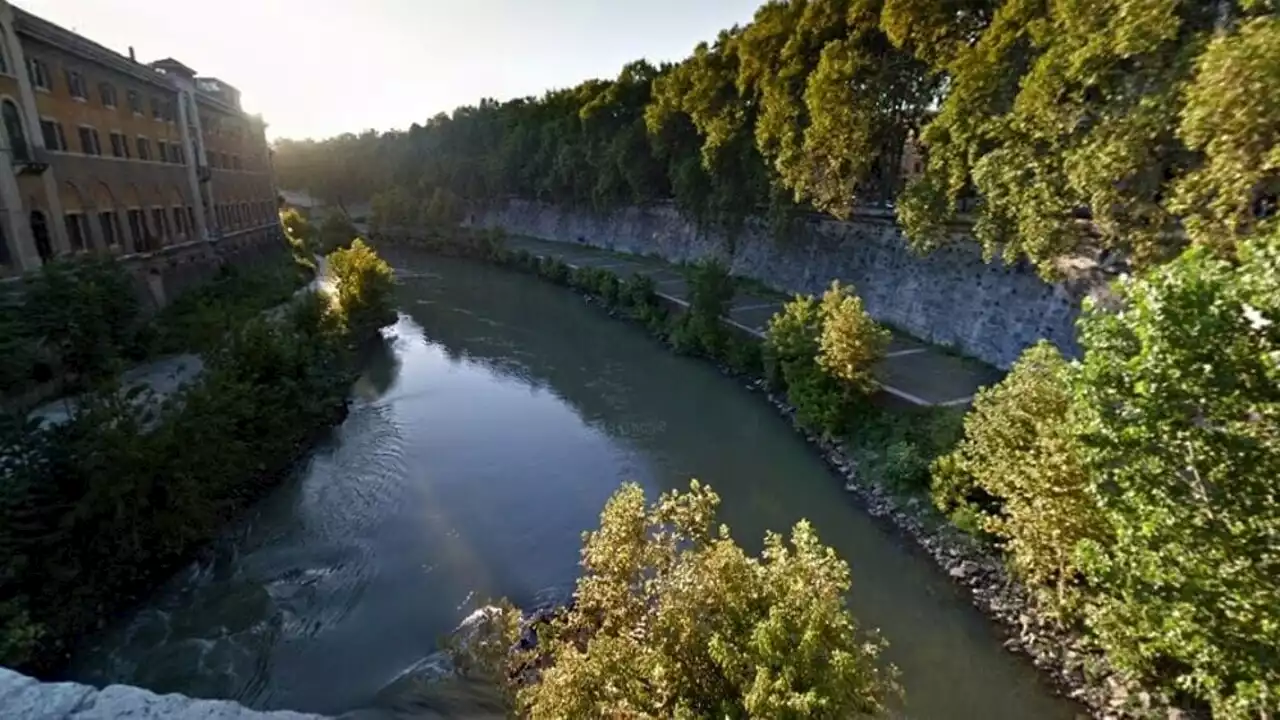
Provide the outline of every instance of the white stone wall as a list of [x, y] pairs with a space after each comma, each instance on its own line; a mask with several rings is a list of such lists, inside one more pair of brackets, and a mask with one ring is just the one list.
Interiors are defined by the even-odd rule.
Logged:
[[123, 717], [138, 720], [324, 720], [319, 716], [285, 711], [263, 712], [251, 710], [231, 701], [215, 700], [199, 700], [176, 694], [158, 695], [136, 687], [112, 685], [100, 690], [93, 687], [74, 683], [43, 683], [7, 669], [0, 667], [0, 718], [7, 720], [116, 720]]
[[889, 213], [859, 215], [846, 222], [815, 216], [807, 218], [790, 237], [779, 240], [765, 227], [753, 224], [733, 239], [703, 231], [669, 204], [626, 208], [605, 216], [516, 198], [473, 215], [470, 221], [477, 226], [501, 227], [510, 233], [561, 242], [580, 243], [624, 252], [657, 255], [677, 263], [715, 257], [727, 263], [735, 274], [752, 278], [783, 292], [821, 293], [834, 278], [853, 285], [874, 318], [921, 339], [957, 350], [1006, 369], [1027, 346], [1046, 338], [1072, 357], [1079, 354], [1075, 329], [1081, 299], [1101, 284], [1099, 280], [1070, 285], [1045, 283], [1027, 264], [984, 263], [978, 246], [960, 234], [950, 245], [924, 257], [911, 253]]

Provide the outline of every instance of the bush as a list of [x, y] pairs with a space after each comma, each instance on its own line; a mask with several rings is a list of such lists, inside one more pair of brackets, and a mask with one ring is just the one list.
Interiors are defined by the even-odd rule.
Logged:
[[765, 379], [774, 391], [782, 391], [787, 389], [784, 369], [787, 364], [817, 358], [821, 328], [821, 317], [817, 301], [811, 296], [797, 296], [770, 319], [762, 349], [762, 361]]
[[394, 277], [390, 266], [360, 239], [356, 239], [349, 249], [339, 249], [327, 256], [328, 265], [336, 287], [337, 302], [343, 316], [356, 337], [365, 337], [377, 329], [395, 321], [392, 295], [394, 288]]
[[295, 256], [301, 260], [310, 260], [322, 251], [318, 232], [298, 210], [291, 208], [280, 213], [280, 220], [287, 240]]
[[1089, 304], [1079, 326], [1086, 353], [1079, 375], [1074, 408], [1085, 466], [1113, 541], [1089, 545], [1085, 566], [1092, 596], [1088, 623], [1109, 655], [1124, 668], [1139, 673], [1171, 674], [1178, 688], [1208, 701], [1218, 717], [1259, 718], [1280, 710], [1280, 509], [1280, 230], [1274, 228], [1239, 245], [1236, 262], [1218, 258], [1205, 248], [1191, 249], [1175, 261], [1115, 287], [1124, 312], [1109, 313]]
[[209, 354], [206, 372], [198, 383], [160, 404], [108, 387], [80, 397], [75, 414], [65, 423], [44, 427], [17, 415], [0, 419], [0, 565], [0, 662], [36, 672], [49, 672], [65, 661], [67, 645], [170, 571], [195, 547], [208, 540], [231, 514], [257, 497], [285, 473], [318, 430], [337, 420], [351, 376], [336, 325], [326, 313], [296, 314], [284, 325], [256, 319], [233, 331], [223, 348]]
[[726, 268], [718, 262], [708, 261], [694, 266], [686, 275], [690, 290], [689, 305], [685, 313], [678, 318], [671, 337], [673, 347], [682, 354], [693, 354], [715, 359], [723, 359], [727, 335], [722, 319], [726, 316], [734, 294], [734, 283]]
[[1014, 571], [1034, 588], [1046, 590], [1039, 595], [1051, 608], [1064, 613], [1078, 607], [1079, 566], [1075, 559], [1077, 546], [1086, 539], [1103, 540], [1107, 534], [1091, 492], [1069, 424], [1072, 369], [1053, 345], [1043, 341], [1025, 352], [1002, 383], [980, 391], [964, 424], [965, 437], [952, 454], [935, 464], [933, 496], [938, 507], [949, 514], [964, 505], [984, 530], [1003, 542]]
[[852, 390], [861, 393], [869, 393], [874, 389], [875, 383], [871, 373], [873, 365], [881, 359], [890, 340], [889, 332], [875, 323], [865, 311], [861, 301], [849, 287], [843, 287], [834, 280], [830, 289], [824, 294], [821, 304], [822, 329], [819, 340], [818, 364], [828, 375], [839, 380]]
[[489, 634], [480, 636], [463, 664], [509, 680], [519, 715], [531, 718], [646, 717], [850, 717], [878, 715], [896, 690], [892, 671], [878, 664], [883, 642], [862, 637], [844, 602], [850, 583], [848, 566], [819, 541], [810, 525], [802, 521], [793, 529], [789, 543], [771, 532], [760, 558], [747, 556], [714, 520], [719, 497], [695, 481], [687, 493], [666, 493], [654, 507], [647, 509], [642, 491], [636, 485], [623, 486], [604, 507], [599, 530], [586, 534], [582, 556], [583, 571], [572, 602], [556, 619], [537, 628], [538, 643], [532, 651], [508, 653], [519, 636], [519, 613], [509, 608], [490, 615]]
[[321, 252], [330, 252], [334, 250], [347, 247], [359, 236], [359, 232], [345, 213], [336, 210], [330, 212], [321, 223], [318, 233], [318, 241]]
[[841, 434], [846, 429], [848, 412], [858, 397], [869, 392], [874, 385], [871, 375], [872, 364], [882, 356], [889, 334], [871, 320], [849, 288], [834, 283], [820, 302], [812, 297], [797, 296], [770, 320], [762, 352], [762, 363], [766, 381], [776, 391], [786, 389], [789, 401], [796, 409], [796, 419], [802, 427], [831, 436]]
[[106, 257], [56, 262], [45, 266], [40, 273], [28, 280], [16, 329], [33, 344], [53, 354], [74, 385], [84, 386], [111, 376], [119, 370], [126, 355], [135, 350], [135, 338], [141, 324], [140, 307], [133, 282], [119, 264]]

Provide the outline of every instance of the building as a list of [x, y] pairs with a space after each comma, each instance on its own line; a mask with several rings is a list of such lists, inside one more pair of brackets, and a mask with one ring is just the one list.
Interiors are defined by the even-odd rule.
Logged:
[[236, 247], [269, 241], [279, 236], [275, 189], [263, 119], [243, 112], [237, 89], [219, 79], [202, 77], [172, 57], [146, 65], [122, 55], [0, 0], [0, 276], [33, 270], [56, 256], [94, 252], [138, 257], [193, 245]]

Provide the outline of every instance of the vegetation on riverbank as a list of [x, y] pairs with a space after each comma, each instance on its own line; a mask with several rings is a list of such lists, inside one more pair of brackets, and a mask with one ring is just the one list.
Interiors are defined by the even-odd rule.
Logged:
[[[388, 316], [390, 269], [367, 249], [347, 251], [357, 256], [336, 279], [341, 291], [332, 299], [313, 293], [301, 296], [280, 312], [264, 314], [279, 298], [279, 287], [232, 279], [205, 289], [147, 326], [152, 337], [198, 339], [184, 349], [203, 350], [206, 370], [196, 383], [163, 400], [149, 398], [142, 390], [123, 394], [107, 374], [77, 399], [68, 421], [44, 425], [20, 411], [0, 416], [0, 662], [37, 674], [53, 673], [65, 661], [70, 645], [169, 574], [231, 517], [278, 482], [317, 436], [344, 416], [355, 346]], [[241, 295], [236, 289], [270, 288]], [[69, 317], [86, 323], [97, 316]]]
[[[1280, 330], [1280, 232], [1243, 241], [1239, 260], [1227, 261], [1202, 248], [1118, 285], [1114, 307], [1091, 306], [1082, 321], [1084, 361], [1072, 364], [1046, 343], [1030, 348], [1005, 381], [980, 393], [968, 417], [956, 409], [885, 410], [869, 398], [866, 373], [885, 340], [848, 289], [836, 285], [823, 299], [797, 298], [771, 321], [761, 358], [765, 377], [775, 392], [785, 393], [802, 427], [839, 439], [858, 462], [858, 475], [900, 493], [928, 493], [957, 526], [1003, 549], [1011, 571], [1032, 591], [1037, 608], [1102, 655], [1129, 682], [1162, 692], [1172, 705], [1209, 705], [1216, 717], [1255, 717], [1276, 710], [1279, 595], [1273, 580], [1280, 572], [1270, 551], [1280, 530], [1280, 503], [1275, 502], [1275, 478], [1280, 476]], [[623, 281], [604, 269], [570, 269], [559, 261], [506, 252], [496, 234], [454, 230], [434, 235], [460, 254], [515, 265], [590, 295], [612, 310], [640, 314], [624, 306], [622, 286], [647, 284], [643, 275]], [[669, 320], [652, 327], [668, 341], [685, 322]], [[727, 348], [711, 359], [727, 365], [734, 352]], [[712, 292], [709, 305], [722, 308], [723, 294]]]
[[476, 636], [459, 649], [460, 667], [501, 681], [521, 718], [645, 717], [794, 717], [841, 718], [877, 716], [897, 691], [893, 669], [878, 661], [884, 642], [860, 632], [845, 603], [851, 577], [847, 564], [820, 542], [808, 522], [797, 523], [788, 540], [771, 532], [759, 558], [747, 556], [715, 518], [720, 498], [695, 480], [686, 493], [668, 492], [649, 508], [640, 487], [628, 484], [615, 493], [602, 512], [599, 529], [585, 534], [581, 563], [583, 571], [569, 606], [529, 628], [521, 612], [507, 605], [489, 615]]
[[[763, 3], [750, 23], [723, 31], [679, 63], [630, 62], [614, 79], [593, 79], [537, 97], [482, 101], [398, 131], [278, 143], [274, 161], [282, 183], [332, 201], [380, 197], [375, 206], [409, 226], [457, 215], [457, 209], [513, 196], [599, 210], [671, 199], [688, 215], [734, 230], [756, 215], [784, 233], [795, 213], [814, 210], [845, 218], [857, 204], [890, 202], [913, 245], [923, 252], [951, 242], [946, 224], [964, 215], [975, 219], [974, 233], [990, 256], [1029, 260], [1051, 275], [1060, 256], [1103, 249], [1143, 266], [1169, 258], [1191, 243], [1228, 251], [1274, 208], [1278, 184], [1275, 153], [1280, 132], [1276, 108], [1262, 89], [1280, 80], [1280, 20], [1271, 1], [1219, 0], [1214, 2], [1030, 3], [1019, 0], [944, 2], [795, 0]], [[925, 152], [903, 150], [909, 137]]]
[[1202, 247], [1115, 287], [1117, 309], [1089, 304], [1080, 322], [1083, 360], [1069, 364], [1048, 344], [1030, 348], [1003, 383], [982, 392], [965, 424], [965, 441], [935, 467], [935, 497], [940, 507], [972, 517], [1004, 545], [1013, 569], [1065, 623], [1079, 625], [1125, 673], [1182, 697], [1207, 702], [1216, 717], [1255, 718], [1280, 713], [1280, 559], [1276, 554], [1280, 528], [1280, 234], [1274, 229], [1240, 243], [1237, 260], [1221, 260]]

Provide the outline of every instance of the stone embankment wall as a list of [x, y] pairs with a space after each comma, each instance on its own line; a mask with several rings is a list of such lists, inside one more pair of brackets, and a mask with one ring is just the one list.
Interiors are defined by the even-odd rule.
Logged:
[[8, 720], [115, 720], [119, 718], [135, 718], [139, 720], [323, 720], [320, 716], [290, 712], [262, 712], [251, 710], [231, 701], [193, 699], [177, 694], [159, 695], [135, 687], [112, 685], [100, 690], [93, 687], [74, 683], [43, 683], [5, 668], [0, 668], [0, 716]]
[[755, 279], [780, 291], [819, 294], [835, 279], [852, 284], [874, 318], [928, 342], [948, 347], [1006, 369], [1025, 348], [1041, 339], [1047, 339], [1071, 356], [1080, 354], [1074, 327], [1082, 298], [1104, 284], [1098, 277], [1057, 284], [1045, 283], [1027, 264], [984, 263], [979, 246], [961, 233], [943, 249], [923, 257], [910, 252], [889, 211], [859, 213], [847, 222], [818, 216], [809, 217], [788, 237], [780, 239], [760, 224], [750, 225], [733, 239], [701, 228], [669, 204], [627, 208], [605, 215], [513, 198], [486, 209], [477, 209], [468, 220], [477, 227], [500, 227], [510, 233], [554, 241], [585, 244], [628, 253], [658, 255], [674, 263], [716, 258], [726, 263], [734, 274]]

